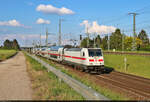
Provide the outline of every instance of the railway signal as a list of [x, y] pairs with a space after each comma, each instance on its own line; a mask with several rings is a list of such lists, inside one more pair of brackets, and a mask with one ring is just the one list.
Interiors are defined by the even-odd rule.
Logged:
[[80, 35], [80, 39], [82, 42], [82, 35]]

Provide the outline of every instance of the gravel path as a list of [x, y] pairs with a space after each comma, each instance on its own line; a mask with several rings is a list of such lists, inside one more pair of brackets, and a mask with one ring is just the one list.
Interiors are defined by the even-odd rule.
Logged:
[[0, 62], [0, 100], [31, 100], [32, 98], [32, 92], [30, 78], [29, 80], [28, 74], [26, 70], [26, 63], [25, 58], [22, 52], [19, 52], [17, 55], [12, 58], [7, 60], [3, 62]]

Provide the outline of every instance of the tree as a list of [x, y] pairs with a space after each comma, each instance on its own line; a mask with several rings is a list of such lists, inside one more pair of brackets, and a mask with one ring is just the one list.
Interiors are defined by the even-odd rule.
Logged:
[[108, 47], [108, 43], [107, 45], [108, 37], [109, 36], [105, 36], [102, 40], [102, 47], [105, 51]]
[[[138, 36], [138, 38], [142, 40], [142, 47], [145, 48], [148, 44], [149, 46], [149, 42], [148, 35], [147, 35], [145, 30], [141, 30], [141, 31]], [[141, 47], [140, 45], [139, 47]]]
[[96, 47], [100, 48], [102, 46], [100, 46], [102, 42], [101, 37], [100, 39], [100, 35], [97, 35], [96, 39], [95, 37]]
[[[124, 41], [125, 49], [127, 50], [131, 50], [132, 48], [133, 41], [133, 37], [126, 36]], [[142, 44], [142, 40], [141, 40], [138, 38], [136, 38], [136, 45], [138, 50], [139, 50], [139, 46], [143, 45]]]
[[120, 29], [116, 29], [114, 33], [112, 33], [112, 35], [110, 37], [110, 48], [113, 49], [117, 49], [118, 50], [122, 48], [122, 35]]
[[93, 40], [89, 39], [89, 46], [90, 48], [94, 48], [94, 37]]
[[4, 48], [7, 49], [12, 49], [12, 42], [10, 40], [6, 39], [4, 42]]
[[131, 50], [132, 49], [132, 45], [133, 39], [134, 38], [126, 36], [124, 41], [125, 49], [127, 50]]
[[14, 39], [12, 43], [12, 48], [16, 50], [20, 50], [20, 47], [16, 39]]
[[83, 47], [87, 47], [87, 42], [88, 38], [84, 38], [81, 42], [80, 46]]
[[[95, 41], [96, 47], [100, 48], [100, 44], [102, 43], [102, 38], [101, 40], [100, 35], [96, 35], [98, 36], [96, 38], [91, 39], [93, 40], [89, 39], [89, 47], [92, 48], [94, 47], [94, 39], [96, 40]], [[87, 37], [83, 39], [80, 44], [81, 47], [87, 47], [87, 42], [88, 38]]]
[[4, 41], [3, 46], [4, 44], [4, 49], [11, 49], [20, 50], [20, 47], [16, 39], [15, 39], [12, 41], [11, 41], [7, 39], [7, 40]]
[[141, 45], [142, 45], [142, 40], [138, 38], [136, 38], [136, 40], [137, 50], [139, 50]]

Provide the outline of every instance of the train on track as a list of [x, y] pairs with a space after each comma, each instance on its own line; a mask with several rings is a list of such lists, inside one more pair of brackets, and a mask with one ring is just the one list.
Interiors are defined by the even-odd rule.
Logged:
[[49, 59], [56, 61], [63, 64], [72, 65], [72, 66], [81, 70], [84, 71], [91, 73], [95, 72], [99, 74], [103, 73], [104, 69], [104, 60], [102, 50], [101, 48], [66, 48], [62, 46], [53, 46], [51, 47], [37, 48], [33, 48], [32, 52], [35, 54], [46, 58]]

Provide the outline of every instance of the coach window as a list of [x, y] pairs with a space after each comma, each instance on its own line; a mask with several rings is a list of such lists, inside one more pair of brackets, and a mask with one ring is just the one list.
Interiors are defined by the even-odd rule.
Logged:
[[85, 53], [83, 51], [83, 56], [85, 56]]

